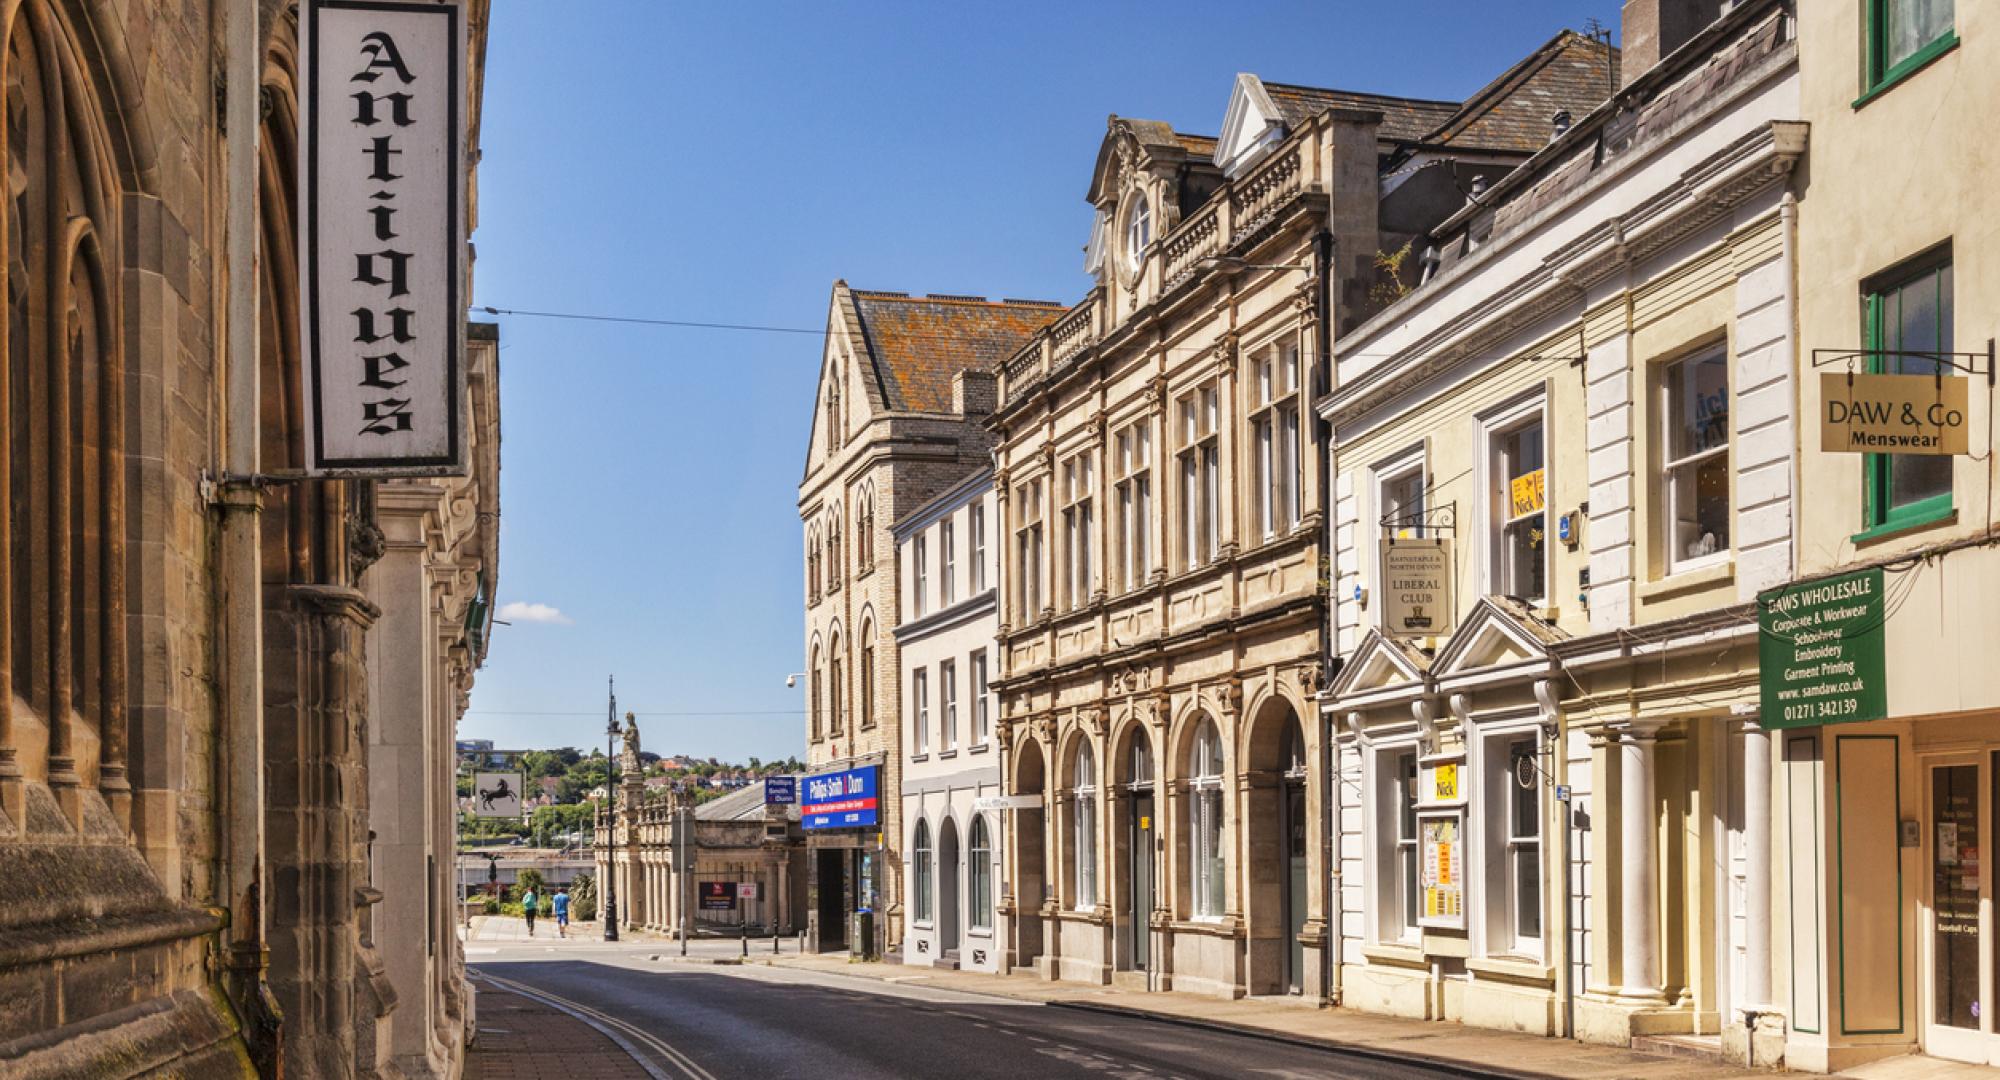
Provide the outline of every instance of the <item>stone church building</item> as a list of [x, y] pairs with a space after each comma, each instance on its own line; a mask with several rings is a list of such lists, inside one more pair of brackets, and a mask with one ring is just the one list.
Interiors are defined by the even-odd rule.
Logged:
[[[5, 323], [0, 351], [0, 689], [0, 1072], [19, 1077], [456, 1075], [471, 1017], [450, 922], [451, 730], [482, 657], [497, 559], [497, 340], [477, 331], [468, 350], [470, 476], [437, 482], [304, 481], [297, 236], [298, 14], [278, 0], [25, 0], [0, 6], [8, 195], [0, 222]], [[475, 162], [488, 0], [465, 0], [468, 161]], [[230, 71], [254, 73], [259, 94], [229, 94]]]

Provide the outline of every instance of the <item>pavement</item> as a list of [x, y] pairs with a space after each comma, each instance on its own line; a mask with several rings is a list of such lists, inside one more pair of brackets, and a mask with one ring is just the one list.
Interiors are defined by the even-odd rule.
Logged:
[[[539, 922], [532, 940], [519, 919], [474, 918], [466, 952], [480, 973], [499, 975], [574, 1008], [631, 1025], [627, 1041], [664, 1076], [896, 1076], [1066, 1075], [1065, 1061], [1096, 1075], [1203, 1076], [1206, 1055], [1221, 1054], [1218, 1075], [1275, 1074], [1297, 1067], [1306, 1075], [1368, 1076], [1391, 1060], [1390, 1076], [1550, 1077], [1565, 1080], [1724, 1080], [1771, 1075], [1706, 1061], [1442, 1023], [1406, 1020], [1347, 1010], [1312, 1008], [1292, 999], [1225, 1000], [1186, 994], [1157, 994], [1070, 983], [849, 960], [844, 954], [801, 955], [796, 938], [784, 938], [773, 956], [770, 938], [751, 938], [748, 957], [735, 939], [696, 939], [682, 956], [680, 942], [638, 931], [607, 945], [595, 925], [573, 926], [569, 940], [552, 939]], [[2000, 1080], [2000, 1070], [1913, 1056], [1883, 1060], [1841, 1075], [1861, 1080]], [[857, 1035], [885, 1027], [854, 1020], [899, 1008], [891, 1043], [872, 1047]], [[931, 1055], [907, 1061], [911, 1047], [941, 1043], [970, 1056], [951, 1065]], [[702, 1072], [688, 1072], [636, 1039], [658, 1036]], [[1024, 1074], [1023, 1047], [1044, 1057]], [[957, 1018], [948, 1029], [926, 1034], [941, 1015]], [[1017, 1071], [987, 1072], [988, 1054]], [[491, 997], [480, 998], [483, 1040]], [[992, 1031], [1019, 1037], [994, 1044], [984, 1037]], [[570, 1069], [545, 1075], [572, 1080], [584, 1075]], [[1160, 1045], [1174, 1045], [1177, 1055], [1160, 1058]], [[616, 1047], [600, 1030], [597, 1047]], [[911, 1016], [910, 1000], [930, 1006]], [[474, 1078], [536, 1074], [473, 1073]]]
[[479, 985], [479, 1031], [467, 1058], [466, 1080], [652, 1080], [653, 1075], [627, 1050], [577, 1016], [483, 980]]

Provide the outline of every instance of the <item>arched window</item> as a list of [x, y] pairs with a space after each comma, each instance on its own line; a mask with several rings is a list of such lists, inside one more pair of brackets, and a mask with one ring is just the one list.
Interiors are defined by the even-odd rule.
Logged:
[[[122, 819], [129, 804], [126, 691], [124, 378], [120, 317], [111, 283], [121, 234], [107, 132], [93, 109], [94, 87], [76, 68], [52, 5], [30, 4], [15, 12], [6, 46], [6, 116], [0, 137], [6, 162], [5, 255], [6, 350], [0, 357], [0, 595], [0, 763], [51, 786], [95, 786]], [[25, 706], [27, 722], [16, 727], [14, 709]]]
[[912, 850], [912, 868], [914, 917], [919, 921], [930, 921], [933, 911], [933, 884], [931, 839], [927, 821], [919, 820], [916, 827]]
[[821, 593], [820, 570], [821, 563], [819, 538], [816, 529], [808, 533], [806, 550], [808, 597], [809, 603], [817, 603]]
[[1150, 740], [1142, 729], [1132, 733], [1129, 763], [1130, 767], [1129, 780], [1130, 786], [1136, 789], [1150, 789], [1154, 781], [1154, 766]]
[[826, 550], [826, 558], [829, 589], [839, 589], [843, 579], [842, 548], [840, 534], [841, 525], [839, 515], [835, 513], [830, 522]]
[[1071, 781], [1073, 805], [1073, 834], [1072, 838], [1075, 892], [1073, 906], [1078, 910], [1090, 910], [1095, 907], [1097, 892], [1097, 855], [1095, 821], [1097, 792], [1095, 780], [1094, 754], [1088, 742], [1083, 742], [1076, 753]]
[[826, 444], [829, 454], [838, 449], [843, 443], [839, 369], [837, 363], [831, 370], [825, 396], [825, 406], [827, 433]]
[[1198, 917], [1220, 917], [1224, 911], [1226, 866], [1222, 835], [1224, 804], [1222, 788], [1223, 748], [1216, 725], [1205, 717], [1196, 730], [1190, 750], [1189, 774], [1194, 914]]
[[872, 569], [874, 514], [872, 489], [864, 489], [857, 506], [857, 526], [854, 536], [856, 548], [856, 564], [859, 572], [864, 573]]
[[877, 676], [875, 671], [874, 630], [872, 619], [864, 618], [861, 628], [857, 677], [859, 685], [859, 723], [863, 726], [872, 726], [874, 719], [875, 685]]
[[828, 689], [828, 715], [831, 733], [838, 737], [846, 729], [842, 677], [843, 642], [836, 631], [829, 649], [828, 668], [829, 672]]
[[809, 691], [810, 699], [809, 704], [811, 733], [814, 740], [819, 740], [823, 734], [823, 716], [822, 709], [823, 681], [822, 660], [819, 647], [815, 645], [811, 655]]
[[993, 924], [994, 901], [992, 883], [992, 847], [985, 815], [974, 815], [970, 836], [969, 893], [971, 926], [976, 929], [990, 929]]

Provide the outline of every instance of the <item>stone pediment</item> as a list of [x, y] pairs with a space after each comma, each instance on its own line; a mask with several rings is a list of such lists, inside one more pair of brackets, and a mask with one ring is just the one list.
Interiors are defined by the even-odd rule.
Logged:
[[1439, 681], [1527, 664], [1549, 664], [1551, 645], [1569, 637], [1554, 625], [1534, 615], [1525, 603], [1512, 597], [1483, 597], [1460, 623], [1447, 644], [1439, 652], [1431, 671]]
[[1377, 629], [1371, 629], [1344, 666], [1330, 689], [1330, 695], [1336, 699], [1367, 695], [1396, 688], [1421, 686], [1431, 667], [1431, 659], [1414, 646], [1386, 637]]
[[1241, 73], [1236, 77], [1213, 159], [1215, 165], [1231, 178], [1239, 175], [1283, 138], [1286, 130], [1284, 116], [1257, 76], [1249, 73]]

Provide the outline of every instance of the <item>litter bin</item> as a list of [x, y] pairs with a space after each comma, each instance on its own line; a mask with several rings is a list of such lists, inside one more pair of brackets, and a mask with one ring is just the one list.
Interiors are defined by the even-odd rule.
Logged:
[[853, 912], [850, 939], [850, 956], [851, 960], [871, 959], [875, 956], [874, 926], [872, 910], [862, 909]]

